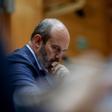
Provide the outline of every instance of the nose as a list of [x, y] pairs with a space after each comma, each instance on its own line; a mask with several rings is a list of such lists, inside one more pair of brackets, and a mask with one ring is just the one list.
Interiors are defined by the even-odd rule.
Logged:
[[58, 53], [56, 54], [56, 58], [60, 60], [61, 61], [63, 56], [63, 52]]

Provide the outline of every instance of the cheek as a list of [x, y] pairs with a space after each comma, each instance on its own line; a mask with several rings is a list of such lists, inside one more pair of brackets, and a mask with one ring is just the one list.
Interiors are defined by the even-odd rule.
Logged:
[[51, 59], [55, 57], [55, 55], [52, 49], [48, 46], [47, 48], [46, 46], [46, 51], [48, 59]]

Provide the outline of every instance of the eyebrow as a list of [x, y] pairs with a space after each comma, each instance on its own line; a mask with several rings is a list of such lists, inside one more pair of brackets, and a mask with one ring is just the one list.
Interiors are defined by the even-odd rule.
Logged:
[[[61, 51], [67, 51], [69, 49], [67, 48], [66, 48]], [[58, 45], [54, 44], [52, 45], [57, 47], [60, 48]]]

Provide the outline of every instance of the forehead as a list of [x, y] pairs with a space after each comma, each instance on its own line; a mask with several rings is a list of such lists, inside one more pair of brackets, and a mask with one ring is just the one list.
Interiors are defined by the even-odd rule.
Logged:
[[54, 27], [56, 28], [52, 28], [50, 33], [50, 37], [51, 37], [48, 41], [52, 43], [53, 44], [60, 46], [61, 48], [65, 48], [68, 49], [70, 39], [69, 38], [69, 34], [66, 28], [62, 27]]

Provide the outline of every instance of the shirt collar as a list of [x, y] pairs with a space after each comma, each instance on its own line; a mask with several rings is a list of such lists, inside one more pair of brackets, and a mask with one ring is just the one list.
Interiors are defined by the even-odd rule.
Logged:
[[34, 52], [31, 47], [27, 44], [26, 45], [26, 46], [30, 51], [34, 57], [37, 64], [40, 70], [42, 70], [42, 68]]

